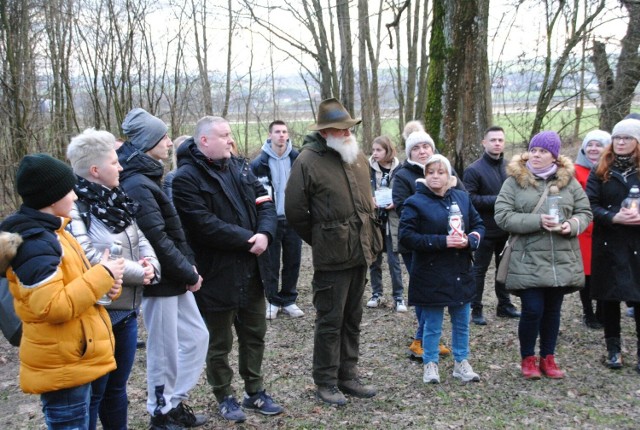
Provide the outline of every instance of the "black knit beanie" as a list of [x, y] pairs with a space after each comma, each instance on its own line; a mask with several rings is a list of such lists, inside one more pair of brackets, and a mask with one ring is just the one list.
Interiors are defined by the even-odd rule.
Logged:
[[48, 206], [58, 201], [71, 191], [76, 183], [76, 177], [70, 166], [63, 162], [46, 154], [33, 154], [24, 156], [17, 170], [16, 177], [16, 186], [18, 194], [22, 197], [24, 205], [35, 209], [40, 209]]

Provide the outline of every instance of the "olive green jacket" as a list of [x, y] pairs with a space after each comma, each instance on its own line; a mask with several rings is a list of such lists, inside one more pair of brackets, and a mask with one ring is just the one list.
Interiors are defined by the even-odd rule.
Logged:
[[[582, 187], [574, 177], [574, 165], [566, 156], [559, 156], [557, 161], [558, 171], [547, 180], [534, 176], [526, 166], [529, 155], [525, 153], [514, 157], [507, 167], [508, 178], [503, 185], [495, 204], [495, 219], [499, 227], [512, 234], [521, 236], [513, 246], [506, 283], [507, 289], [516, 295], [519, 290], [538, 287], [564, 287], [570, 293], [584, 287], [584, 274], [582, 260], [577, 235], [586, 229], [592, 218], [589, 201]], [[541, 214], [547, 212], [547, 206], [545, 201], [536, 213], [531, 213], [537, 204], [548, 182], [550, 186], [550, 195], [557, 191], [561, 199], [559, 204], [561, 215], [571, 226], [571, 234], [563, 235], [545, 230], [541, 227]]]
[[305, 136], [305, 142], [299, 155], [293, 164], [285, 192], [285, 212], [287, 221], [304, 241], [311, 245], [314, 268], [318, 270], [341, 270], [363, 265], [370, 266], [382, 249], [382, 237], [375, 210], [370, 181], [369, 163], [361, 151], [353, 164], [344, 163], [339, 153], [327, 147], [325, 139], [317, 132]]

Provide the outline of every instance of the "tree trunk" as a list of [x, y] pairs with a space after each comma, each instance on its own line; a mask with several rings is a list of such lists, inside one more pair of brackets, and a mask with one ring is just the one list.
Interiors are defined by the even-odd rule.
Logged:
[[640, 57], [637, 52], [640, 45], [640, 2], [628, 0], [622, 2], [629, 14], [629, 22], [626, 33], [621, 42], [622, 47], [618, 60], [615, 76], [609, 64], [604, 42], [594, 41], [593, 48], [593, 59], [601, 97], [600, 114], [600, 128], [604, 130], [612, 130], [613, 126], [627, 115], [630, 111], [631, 103], [637, 86], [640, 81]]
[[[481, 152], [480, 142], [491, 118], [491, 101], [487, 49], [489, 0], [457, 0], [448, 2], [444, 17], [444, 38], [446, 54], [442, 104], [443, 118], [439, 127], [442, 151], [450, 160], [454, 168], [461, 174], [466, 166], [476, 159]], [[435, 134], [435, 129], [427, 129]]]
[[352, 36], [350, 26], [349, 0], [337, 0], [336, 7], [338, 25], [340, 42], [340, 75], [342, 84], [340, 94], [341, 102], [353, 117], [355, 113], [354, 106], [355, 108], [355, 74], [353, 64], [353, 49], [351, 40]]
[[372, 120], [371, 107], [371, 98], [369, 92], [369, 81], [367, 63], [367, 44], [370, 40], [369, 25], [368, 0], [358, 0], [358, 22], [359, 44], [358, 42], [359, 52], [358, 58], [359, 66], [359, 82], [361, 105], [360, 115], [364, 119], [361, 124], [362, 136], [362, 142], [361, 147], [365, 154], [370, 153], [372, 139], [373, 141], [371, 118]]

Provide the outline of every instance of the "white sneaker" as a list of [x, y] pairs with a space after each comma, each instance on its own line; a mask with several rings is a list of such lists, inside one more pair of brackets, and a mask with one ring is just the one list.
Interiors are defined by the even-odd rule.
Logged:
[[373, 294], [369, 301], [367, 302], [366, 306], [369, 308], [377, 308], [384, 300], [382, 296], [377, 294]]
[[460, 379], [464, 382], [477, 382], [481, 380], [478, 374], [474, 372], [469, 362], [466, 359], [459, 362], [456, 361], [454, 365], [453, 376]]
[[268, 303], [266, 309], [266, 318], [267, 320], [271, 320], [276, 319], [278, 313], [280, 309], [279, 307], [270, 303]]
[[434, 362], [430, 362], [424, 365], [423, 382], [429, 384], [436, 384], [440, 383], [440, 379], [439, 375], [438, 364]]
[[298, 318], [304, 316], [304, 312], [295, 304], [291, 304], [282, 308], [283, 312], [287, 314], [291, 317], [294, 318]]
[[401, 312], [399, 313], [407, 312], [407, 308], [405, 304], [403, 299], [400, 298], [395, 300], [395, 308], [396, 312]]

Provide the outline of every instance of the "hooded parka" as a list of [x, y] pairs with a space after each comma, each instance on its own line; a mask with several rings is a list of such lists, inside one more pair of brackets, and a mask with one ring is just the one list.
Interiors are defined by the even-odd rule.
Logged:
[[[109, 317], [103, 306], [97, 305], [96, 301], [113, 287], [114, 280], [108, 270], [101, 264], [91, 267], [77, 241], [65, 228], [69, 221], [22, 205], [19, 211], [8, 218], [0, 226], [2, 230], [21, 234], [23, 240], [6, 273], [16, 312], [23, 323], [23, 333], [20, 346], [20, 386], [24, 392], [37, 394], [75, 387], [91, 382], [115, 369], [116, 365], [113, 354], [115, 345]], [[6, 256], [0, 254], [0, 259], [4, 260]]]
[[[584, 286], [584, 274], [582, 260], [577, 235], [586, 229], [592, 218], [589, 202], [582, 187], [574, 177], [574, 166], [569, 158], [560, 155], [556, 161], [558, 167], [557, 172], [546, 180], [534, 175], [525, 165], [529, 158], [528, 152], [514, 157], [507, 167], [508, 177], [502, 187], [495, 204], [495, 219], [498, 227], [512, 234], [520, 235], [512, 250], [506, 282], [507, 290], [517, 295], [519, 291], [530, 288], [544, 287], [565, 288], [567, 293], [576, 291]], [[541, 225], [541, 214], [547, 212], [546, 201], [536, 213], [531, 213], [535, 208], [547, 185], [557, 187], [559, 193], [561, 218], [569, 222], [571, 229], [570, 234], [563, 235], [543, 229]]]

